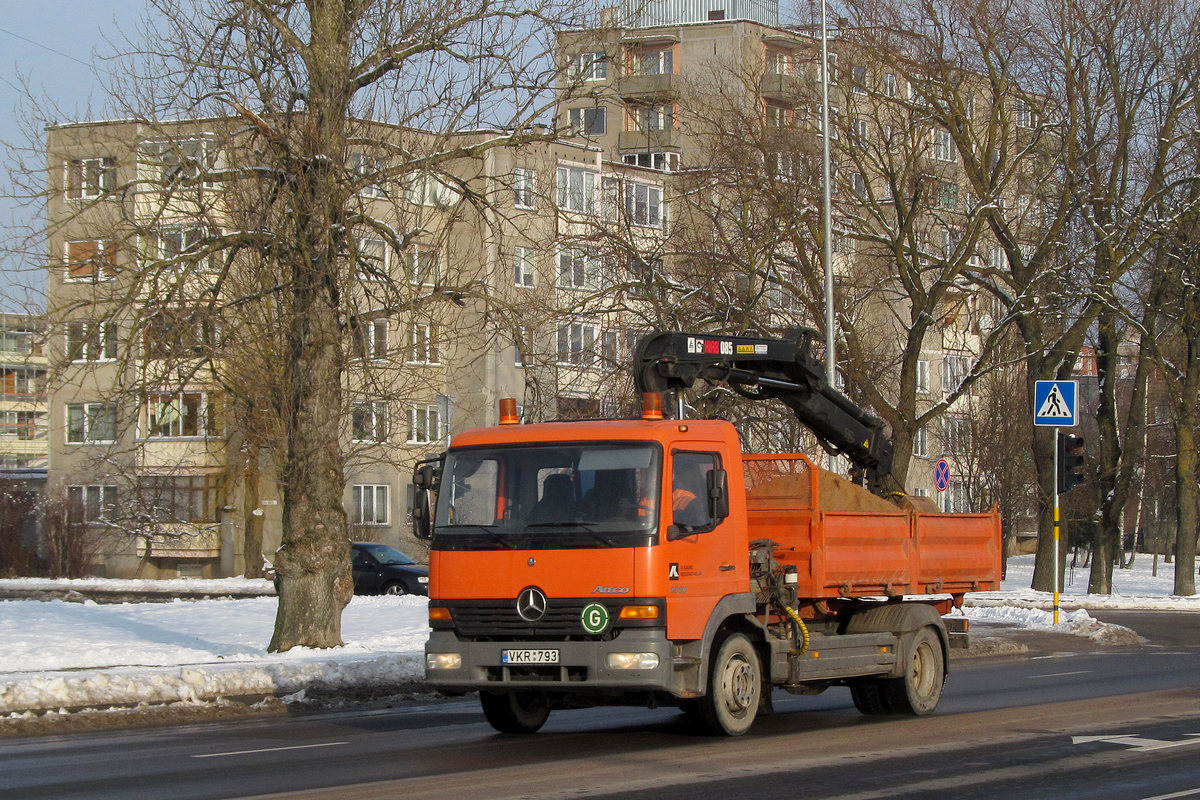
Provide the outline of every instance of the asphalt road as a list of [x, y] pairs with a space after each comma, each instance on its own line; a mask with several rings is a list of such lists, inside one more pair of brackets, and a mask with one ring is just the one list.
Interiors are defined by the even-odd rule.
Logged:
[[1132, 627], [1148, 639], [1143, 645], [1106, 649], [1054, 636], [1028, 656], [955, 661], [942, 703], [935, 715], [922, 718], [866, 719], [854, 710], [846, 689], [834, 689], [814, 698], [777, 694], [776, 714], [761, 719], [749, 735], [734, 740], [694, 736], [675, 709], [601, 709], [555, 712], [543, 732], [533, 736], [501, 736], [485, 724], [474, 699], [396, 709], [326, 714], [0, 742], [0, 798], [224, 798], [271, 795], [313, 798], [574, 798], [806, 798], [1029, 798], [1134, 800], [1200, 797], [1200, 614], [1183, 612], [1096, 612], [1095, 616]]

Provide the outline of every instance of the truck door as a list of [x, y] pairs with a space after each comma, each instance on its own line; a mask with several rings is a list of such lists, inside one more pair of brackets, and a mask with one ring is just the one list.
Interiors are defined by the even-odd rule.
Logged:
[[672, 639], [699, 638], [715, 605], [724, 595], [745, 590], [748, 569], [745, 552], [739, 557], [733, 550], [737, 537], [729, 536], [724, 528], [729, 524], [718, 508], [714, 508], [714, 486], [724, 467], [718, 451], [673, 449], [671, 455], [669, 526], [663, 552], [666, 561], [668, 601], [672, 607], [668, 615], [668, 636]]

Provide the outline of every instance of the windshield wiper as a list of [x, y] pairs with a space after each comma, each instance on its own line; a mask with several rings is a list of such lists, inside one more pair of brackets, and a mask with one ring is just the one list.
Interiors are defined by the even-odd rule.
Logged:
[[456, 533], [467, 531], [483, 533], [502, 545], [507, 549], [516, 549], [517, 545], [507, 536], [494, 530], [496, 526], [480, 525], [447, 525], [437, 526], [436, 530], [450, 530]]
[[559, 521], [555, 522], [536, 523], [526, 525], [526, 529], [554, 527], [570, 527], [579, 529], [588, 534], [598, 541], [610, 547], [616, 546], [616, 541], [600, 532], [594, 525], [587, 523], [575, 521]]

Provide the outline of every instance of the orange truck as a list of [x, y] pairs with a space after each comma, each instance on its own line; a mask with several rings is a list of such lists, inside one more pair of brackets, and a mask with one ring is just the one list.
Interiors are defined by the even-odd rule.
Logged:
[[425, 653], [427, 682], [447, 694], [478, 691], [486, 719], [502, 733], [535, 733], [553, 709], [615, 704], [681, 707], [703, 730], [720, 735], [742, 735], [771, 703], [773, 688], [805, 695], [847, 685], [857, 708], [866, 714], [927, 714], [938, 705], [947, 671], [947, 649], [966, 639], [966, 620], [951, 614], [967, 592], [998, 588], [1001, 563], [998, 513], [941, 514], [899, 494], [887, 499], [818, 467], [803, 454], [743, 455], [737, 430], [726, 421], [663, 418], [660, 392], [687, 389], [697, 380], [736, 382], [747, 395], [783, 399], [829, 448], [850, 456], [863, 483], [886, 486], [891, 452], [887, 438], [862, 434], [881, 431], [879, 422], [823, 383], [823, 372], [808, 354], [807, 333], [786, 340], [671, 333], [646, 338], [639, 349], [638, 385], [647, 391], [642, 418], [519, 424], [513, 401], [501, 401], [500, 424], [456, 435], [446, 454], [418, 465], [414, 474], [416, 529], [431, 539], [430, 634]]

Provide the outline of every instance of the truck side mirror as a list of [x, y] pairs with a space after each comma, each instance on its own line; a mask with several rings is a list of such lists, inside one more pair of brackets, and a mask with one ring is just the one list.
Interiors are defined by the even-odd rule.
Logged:
[[412, 491], [410, 503], [410, 512], [413, 522], [413, 533], [417, 538], [428, 540], [432, 538], [433, 526], [433, 498], [439, 486], [443, 461], [441, 455], [420, 460], [414, 467], [412, 482]]
[[707, 475], [708, 500], [710, 516], [716, 522], [729, 516], [728, 478], [725, 469], [711, 469]]

